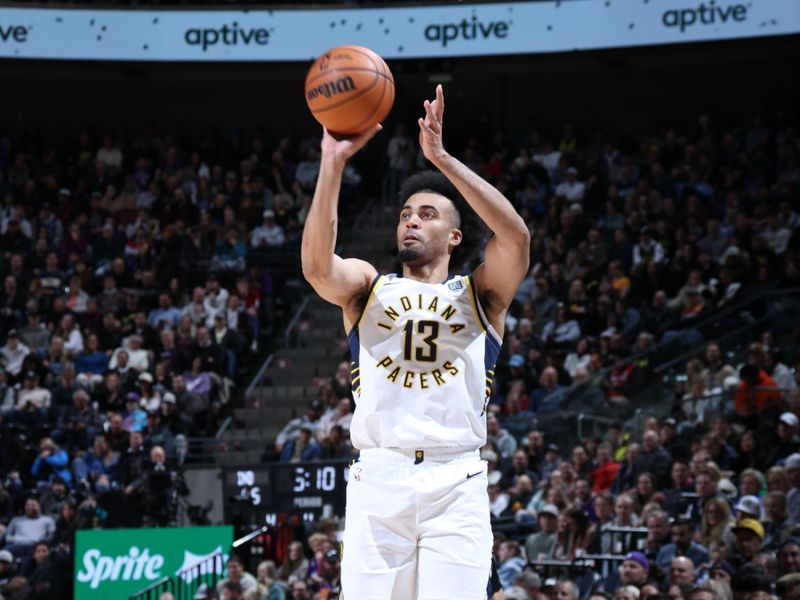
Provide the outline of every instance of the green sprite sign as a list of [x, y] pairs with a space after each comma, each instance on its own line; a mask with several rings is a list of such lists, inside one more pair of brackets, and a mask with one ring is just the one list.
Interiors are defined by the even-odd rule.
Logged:
[[[233, 539], [233, 531], [231, 526], [205, 527], [108, 530], [89, 530], [77, 532], [75, 556], [75, 600], [121, 600], [163, 577], [176, 575], [179, 571], [192, 567], [216, 552], [227, 553]], [[183, 574], [184, 581], [191, 586], [193, 573]], [[223, 563], [216, 568], [222, 569]]]

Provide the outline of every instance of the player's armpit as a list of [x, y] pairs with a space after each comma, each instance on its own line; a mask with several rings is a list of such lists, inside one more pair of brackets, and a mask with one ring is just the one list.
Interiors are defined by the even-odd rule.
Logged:
[[374, 266], [362, 260], [353, 258], [343, 259], [337, 255], [333, 255], [330, 268], [324, 273], [303, 270], [307, 280], [318, 294], [324, 299], [343, 308], [347, 317], [351, 310], [357, 315], [357, 311], [354, 307], [354, 300], [363, 297], [378, 274]]

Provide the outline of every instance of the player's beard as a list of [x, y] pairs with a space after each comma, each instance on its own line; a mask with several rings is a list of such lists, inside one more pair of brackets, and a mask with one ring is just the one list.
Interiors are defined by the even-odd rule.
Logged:
[[403, 248], [398, 251], [397, 258], [401, 263], [405, 264], [410, 263], [416, 260], [422, 256], [422, 251], [418, 248]]

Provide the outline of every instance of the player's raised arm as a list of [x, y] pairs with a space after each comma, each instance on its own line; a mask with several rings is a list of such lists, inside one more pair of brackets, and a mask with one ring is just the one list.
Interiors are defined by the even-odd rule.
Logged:
[[420, 144], [426, 157], [451, 181], [477, 214], [488, 226], [494, 234], [485, 250], [485, 262], [476, 269], [474, 277], [487, 316], [494, 327], [501, 333], [506, 310], [511, 303], [519, 285], [527, 273], [529, 260], [530, 233], [524, 221], [511, 204], [498, 190], [444, 150], [442, 134], [443, 126], [444, 98], [442, 85], [436, 87], [436, 98], [431, 102], [425, 99], [424, 106], [427, 115], [418, 121], [420, 129]]
[[312, 204], [307, 217], [303, 233], [301, 252], [302, 267], [305, 278], [322, 298], [343, 308], [346, 318], [358, 312], [351, 311], [353, 300], [366, 291], [377, 274], [376, 269], [368, 263], [355, 259], [343, 259], [335, 254], [338, 222], [338, 204], [343, 172], [348, 159], [359, 150], [382, 128], [377, 126], [356, 137], [337, 139], [324, 130], [321, 148], [320, 169]]

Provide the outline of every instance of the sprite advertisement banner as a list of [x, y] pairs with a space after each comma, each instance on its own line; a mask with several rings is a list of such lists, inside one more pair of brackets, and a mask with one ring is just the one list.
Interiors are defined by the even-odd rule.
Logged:
[[[216, 552], [221, 552], [225, 554], [222, 562], [217, 561], [216, 568], [220, 576], [233, 538], [233, 529], [229, 526], [207, 527], [99, 530], [77, 531], [75, 558], [75, 600], [123, 600], [152, 583], [166, 576], [172, 577], [182, 570], [190, 568]], [[190, 572], [181, 576], [187, 585], [191, 585], [197, 572]]]

